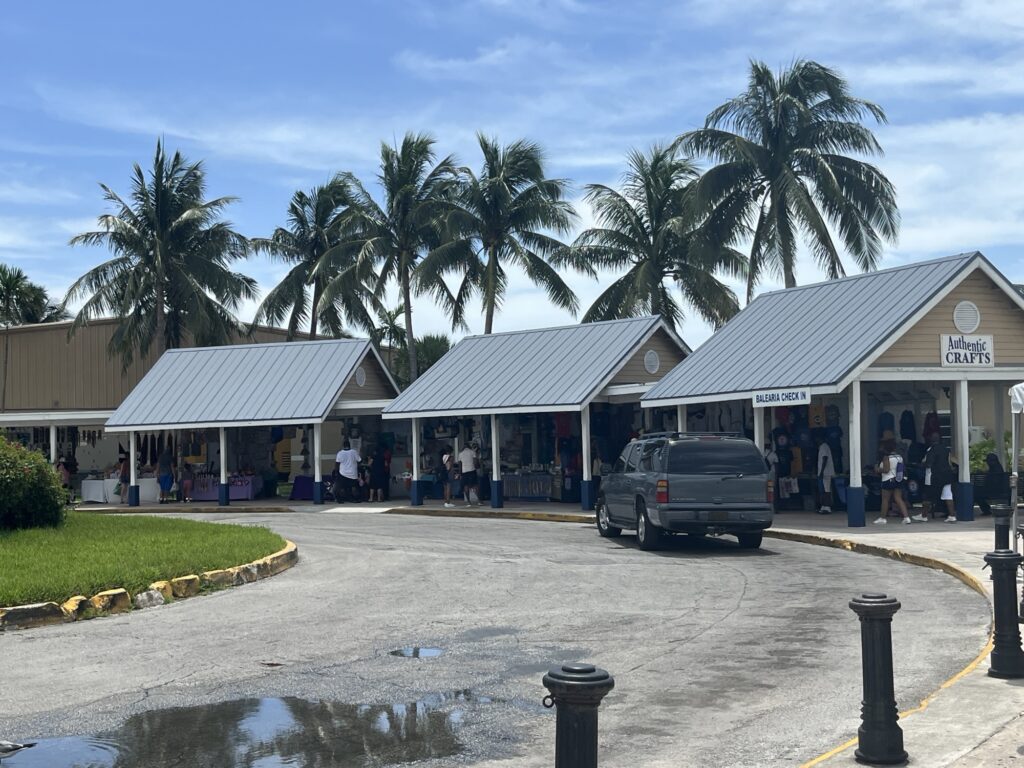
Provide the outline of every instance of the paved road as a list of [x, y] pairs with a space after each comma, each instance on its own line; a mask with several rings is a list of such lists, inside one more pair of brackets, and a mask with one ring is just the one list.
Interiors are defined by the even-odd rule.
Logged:
[[[424, 765], [551, 766], [554, 715], [540, 708], [542, 672], [555, 661], [589, 660], [610, 670], [618, 681], [601, 712], [602, 766], [793, 766], [845, 741], [857, 729], [860, 692], [858, 624], [846, 602], [861, 591], [881, 590], [900, 597], [904, 606], [894, 623], [898, 705], [908, 709], [972, 659], [984, 643], [989, 610], [982, 598], [944, 574], [879, 558], [769, 539], [760, 551], [740, 551], [732, 541], [683, 542], [661, 553], [640, 553], [631, 537], [603, 541], [590, 526], [533, 522], [442, 519], [325, 512], [317, 514], [247, 516], [236, 521], [265, 523], [299, 544], [301, 564], [278, 578], [161, 608], [71, 625], [1, 635], [0, 738], [24, 739], [102, 732], [143, 711], [266, 696], [372, 705], [432, 700], [430, 695], [468, 690], [490, 703], [441, 704], [458, 709], [459, 756], [435, 758]], [[404, 659], [387, 652], [411, 644], [445, 649], [438, 658]]]

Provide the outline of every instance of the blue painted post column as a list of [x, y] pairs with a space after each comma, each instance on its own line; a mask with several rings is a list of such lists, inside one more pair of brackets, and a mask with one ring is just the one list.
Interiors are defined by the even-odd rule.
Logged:
[[138, 485], [137, 470], [137, 460], [136, 433], [130, 431], [129, 436], [129, 444], [130, 482], [128, 492], [128, 505], [131, 507], [138, 507], [140, 502], [140, 490]]
[[956, 497], [956, 518], [960, 521], [974, 521], [974, 506], [973, 487], [970, 474], [970, 420], [969, 416], [970, 406], [968, 382], [965, 378], [958, 382], [956, 402], [957, 431], [956, 429], [957, 445], [955, 452], [960, 460], [958, 493]]
[[227, 454], [226, 431], [225, 427], [219, 427], [219, 434], [220, 462], [220, 482], [218, 492], [218, 502], [219, 506], [228, 506], [230, 503], [230, 487], [228, 483], [227, 468]]
[[414, 418], [411, 420], [412, 437], [411, 441], [412, 447], [412, 478], [410, 486], [410, 504], [413, 506], [419, 506], [423, 505], [423, 490], [420, 483], [420, 430], [419, 419]]
[[503, 485], [501, 471], [500, 446], [500, 429], [499, 420], [497, 414], [491, 414], [491, 440], [492, 472], [490, 490], [490, 502], [492, 508], [503, 508]]
[[862, 527], [866, 526], [865, 503], [865, 495], [861, 473], [862, 468], [861, 399], [861, 384], [859, 380], [854, 380], [850, 385], [849, 442], [850, 446], [849, 459], [850, 480], [847, 490], [847, 515], [848, 527]]
[[[589, 403], [581, 410], [581, 421], [582, 463], [581, 506], [583, 510], [591, 510], [595, 509], [596, 496], [592, 474], [591, 426], [590, 411]], [[650, 412], [649, 408], [645, 413], [645, 425]]]
[[315, 423], [313, 430], [314, 481], [313, 492], [313, 500], [314, 504], [323, 504], [323, 489], [322, 466], [321, 453], [322, 455], [322, 423]]

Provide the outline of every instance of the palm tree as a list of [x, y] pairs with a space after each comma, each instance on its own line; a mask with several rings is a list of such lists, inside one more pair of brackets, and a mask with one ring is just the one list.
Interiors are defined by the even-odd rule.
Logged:
[[[334, 338], [344, 335], [345, 321], [367, 330], [373, 329], [373, 321], [365, 305], [373, 300], [372, 292], [365, 281], [372, 277], [363, 264], [360, 271], [348, 268], [353, 264], [344, 263], [345, 251], [335, 248], [342, 242], [344, 214], [346, 210], [346, 187], [339, 178], [306, 192], [296, 191], [288, 207], [288, 228], [276, 228], [271, 237], [249, 240], [252, 248], [293, 266], [280, 283], [268, 293], [258, 308], [252, 325], [262, 322], [278, 325], [287, 317], [288, 341], [293, 339], [300, 325], [309, 317], [309, 338], [315, 337], [321, 323]], [[326, 286], [336, 277], [341, 280], [332, 302], [321, 302]], [[332, 258], [324, 260], [325, 254], [333, 250]]]
[[739, 310], [736, 294], [716, 276], [720, 271], [734, 277], [745, 275], [746, 259], [742, 254], [718, 240], [708, 223], [701, 224], [696, 218], [690, 190], [698, 176], [694, 163], [678, 156], [675, 150], [655, 144], [647, 154], [636, 150], [629, 153], [621, 191], [601, 184], [587, 184], [585, 200], [592, 206], [599, 226], [582, 232], [571, 246], [555, 258], [558, 263], [568, 263], [581, 270], [593, 272], [595, 268], [626, 270], [624, 274], [609, 285], [584, 315], [584, 322], [653, 314], [660, 315], [670, 327], [677, 328], [684, 314], [671, 288], [675, 284], [684, 299], [702, 317], [717, 328]]
[[534, 284], [542, 286], [553, 304], [574, 313], [578, 311], [578, 298], [547, 260], [565, 245], [543, 230], [566, 236], [577, 218], [571, 204], [563, 199], [569, 184], [566, 180], [545, 178], [543, 152], [537, 144], [521, 140], [503, 147], [494, 139], [477, 134], [484, 161], [478, 176], [468, 169], [463, 169], [464, 178], [446, 223], [451, 240], [430, 254], [420, 265], [423, 275], [443, 275], [455, 272], [464, 276], [455, 300], [453, 327], [463, 326], [466, 305], [473, 294], [479, 292], [482, 299], [485, 320], [484, 334], [492, 333], [495, 312], [503, 303], [508, 281], [507, 266], [513, 264], [521, 268]]
[[45, 291], [29, 281], [27, 275], [19, 268], [0, 263], [0, 324], [4, 329], [4, 363], [0, 388], [0, 411], [6, 410], [6, 386], [9, 361], [9, 330], [11, 326], [24, 324], [27, 318], [40, 310], [40, 300], [45, 308]]
[[[393, 374], [395, 370], [393, 358], [394, 351], [404, 349], [406, 342], [406, 331], [400, 320], [405, 314], [405, 306], [400, 304], [390, 311], [382, 307], [376, 308], [377, 324], [371, 332], [371, 340], [379, 347], [387, 346], [387, 355], [386, 362], [389, 369]], [[416, 361], [419, 362], [419, 354]]]
[[[350, 205], [345, 224], [353, 233], [352, 238], [326, 254], [325, 259], [335, 258], [335, 251], [355, 250], [355, 271], [365, 267], [377, 270], [378, 278], [375, 294], [380, 299], [392, 278], [398, 283], [403, 306], [406, 334], [413, 335], [412, 294], [431, 293], [441, 303], [451, 306], [453, 299], [443, 281], [439, 277], [419, 273], [417, 268], [421, 258], [442, 243], [442, 221], [451, 206], [452, 189], [458, 177], [453, 157], [448, 156], [435, 164], [434, 139], [428, 135], [408, 133], [399, 147], [383, 143], [381, 147], [381, 166], [378, 178], [384, 197], [383, 205], [379, 205], [353, 174], [343, 174], [340, 178], [349, 187]], [[344, 288], [347, 273], [342, 273], [328, 283], [323, 300], [332, 301]], [[407, 344], [411, 382], [418, 376], [416, 344]]]
[[255, 280], [230, 270], [231, 263], [247, 255], [248, 242], [219, 216], [235, 198], [227, 197], [205, 200], [205, 174], [201, 162], [189, 163], [178, 151], [169, 159], [159, 140], [149, 175], [135, 163], [128, 201], [101, 183], [105, 199], [115, 211], [98, 217], [99, 230], [76, 235], [69, 244], [105, 245], [114, 256], [80, 277], [69, 289], [64, 303], [86, 298], [73, 323], [72, 333], [93, 318], [110, 312], [120, 320], [108, 348], [111, 354], [120, 354], [126, 366], [130, 364], [136, 351], [144, 356], [155, 343], [156, 354], [181, 346], [188, 336], [201, 346], [223, 344], [242, 329], [233, 313], [242, 299], [253, 299], [257, 293]]
[[36, 284], [30, 284], [28, 299], [22, 319], [23, 324], [39, 324], [64, 321], [70, 319], [71, 315], [67, 310], [63, 303], [54, 302], [44, 287]]
[[677, 141], [685, 152], [717, 162], [701, 178], [696, 189], [702, 212], [715, 211], [723, 226], [735, 232], [751, 227], [752, 235], [748, 281], [748, 300], [765, 270], [783, 274], [786, 287], [794, 287], [798, 234], [803, 237], [819, 267], [832, 279], [846, 274], [829, 226], [834, 229], [861, 270], [876, 269], [883, 241], [896, 242], [900, 220], [893, 186], [877, 167], [848, 155], [882, 155], [882, 150], [873, 133], [860, 122], [869, 115], [881, 124], [887, 120], [881, 107], [850, 95], [846, 81], [836, 72], [813, 61], [799, 61], [776, 74], [761, 62], [752, 62], [748, 90], [709, 113], [704, 128], [683, 134]]
[[[421, 375], [441, 359], [451, 348], [451, 340], [447, 335], [436, 333], [427, 333], [414, 341], [417, 348], [417, 360], [420, 366]], [[397, 366], [398, 370], [394, 371], [396, 379], [402, 389], [412, 384], [408, 374], [408, 357], [405, 364]]]

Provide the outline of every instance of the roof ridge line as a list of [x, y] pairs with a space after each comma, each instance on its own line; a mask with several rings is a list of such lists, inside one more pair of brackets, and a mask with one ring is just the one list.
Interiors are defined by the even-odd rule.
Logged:
[[164, 354], [173, 353], [181, 353], [225, 349], [245, 349], [257, 347], [264, 348], [268, 347], [291, 346], [297, 344], [325, 344], [348, 343], [352, 342], [369, 343], [369, 338], [350, 338], [348, 339], [299, 339], [290, 341], [268, 342], [252, 342], [244, 344], [229, 344], [195, 347], [182, 347], [165, 350]]
[[582, 328], [589, 327], [634, 322], [638, 323], [643, 320], [654, 321], [662, 319], [657, 315], [645, 315], [637, 317], [620, 318], [598, 321], [573, 323], [555, 326], [527, 329], [521, 329], [498, 332], [487, 334], [475, 334], [464, 336], [461, 341], [472, 339], [516, 335]]

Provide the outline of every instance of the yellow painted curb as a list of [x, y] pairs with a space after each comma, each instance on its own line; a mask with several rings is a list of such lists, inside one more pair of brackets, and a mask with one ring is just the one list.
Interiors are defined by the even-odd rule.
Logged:
[[[82, 616], [80, 604], [99, 610], [114, 612], [130, 610], [132, 597], [124, 588], [116, 588], [99, 593], [89, 600], [82, 596], [71, 598], [62, 606], [52, 603], [45, 603], [0, 608], [0, 628], [24, 629], [52, 624], [79, 620]], [[295, 565], [298, 560], [298, 549], [294, 542], [285, 539], [285, 548], [252, 562], [220, 571], [206, 572], [202, 576], [217, 574], [231, 574], [231, 583], [220, 583], [221, 579], [209, 579], [207, 583], [216, 583], [220, 586], [236, 586], [279, 574]], [[199, 576], [189, 575], [165, 581], [154, 582], [148, 589], [160, 591], [166, 600], [172, 591], [176, 599], [196, 595], [202, 581]]]
[[[793, 531], [770, 529], [763, 533], [768, 537], [833, 548], [880, 557], [941, 571], [957, 579], [984, 597], [991, 608], [989, 595], [982, 582], [976, 577], [953, 564], [937, 558], [905, 552], [901, 550], [844, 539]], [[990, 620], [989, 638], [979, 653], [967, 666], [945, 681], [916, 706], [898, 714], [901, 720], [913, 714], [923, 712], [937, 695], [974, 671], [992, 651], [994, 626]], [[801, 765], [800, 768], [812, 768], [840, 754], [859, 743], [855, 737]]]
[[592, 514], [551, 513], [520, 511], [509, 511], [498, 509], [467, 509], [463, 508], [445, 509], [410, 507], [398, 507], [386, 510], [381, 514], [389, 514], [415, 516], [444, 517], [479, 519], [530, 520], [537, 521], [568, 523], [593, 524], [596, 517]]

